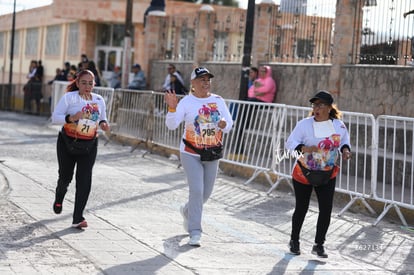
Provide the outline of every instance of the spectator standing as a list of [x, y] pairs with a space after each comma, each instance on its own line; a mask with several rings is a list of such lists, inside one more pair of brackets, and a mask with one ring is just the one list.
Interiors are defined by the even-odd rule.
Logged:
[[55, 77], [51, 80], [47, 82], [49, 83], [47, 84], [52, 85], [54, 81], [65, 81], [67, 80], [64, 74], [64, 70], [60, 69], [61, 68], [56, 68], [55, 71]]
[[[319, 213], [316, 228], [315, 244], [312, 249], [312, 254], [316, 254], [318, 257], [327, 258], [328, 256], [324, 248], [324, 244], [327, 232], [330, 224], [336, 180], [339, 169], [336, 162], [341, 152], [343, 160], [347, 160], [351, 158], [350, 146], [350, 138], [345, 124], [340, 120], [341, 114], [335, 104], [332, 95], [326, 91], [318, 91], [310, 100], [312, 108], [311, 116], [298, 122], [288, 138], [285, 147], [292, 152], [297, 152], [298, 157], [292, 173], [292, 181], [295, 193], [295, 209], [292, 218], [292, 222], [291, 239], [289, 243], [291, 253], [295, 255], [300, 255], [300, 245], [299, 241], [301, 229], [309, 206], [312, 190], [315, 190], [316, 195], [319, 207]], [[326, 175], [325, 179], [313, 180], [311, 177], [315, 170]]]
[[36, 60], [32, 60], [30, 64], [29, 71], [29, 73], [28, 73], [26, 78], [29, 80], [33, 78], [36, 74], [37, 69], [38, 65], [38, 62]]
[[42, 82], [40, 78], [40, 75], [36, 74], [35, 75], [28, 83], [29, 88], [30, 92], [30, 108], [33, 100], [35, 103], [35, 113], [36, 115], [40, 115], [41, 103], [41, 99], [43, 98], [42, 91]]
[[[67, 77], [68, 74], [71, 69], [71, 65], [70, 62], [65, 62], [64, 65], [64, 67], [62, 71], [64, 81], [66, 81]], [[77, 71], [76, 67], [75, 70], [76, 71]]]
[[87, 63], [89, 60], [86, 54], [82, 53], [84, 54], [81, 54], [81, 58], [80, 63]]
[[251, 67], [249, 71], [248, 90], [251, 87], [257, 79], [258, 77], [258, 68], [256, 67]]
[[43, 83], [44, 72], [44, 68], [42, 64], [42, 61], [40, 60], [38, 60], [38, 64], [37, 68], [36, 73], [37, 76], [41, 83], [42, 81]]
[[128, 84], [128, 89], [139, 90], [145, 90], [147, 85], [146, 84], [146, 80], [144, 72], [141, 70], [141, 66], [138, 64], [134, 64], [132, 68], [133, 74], [134, 72], [133, 78], [129, 85]]
[[83, 66], [77, 67], [75, 67], [77, 66], [73, 64], [71, 65], [70, 66], [69, 72], [70, 71], [74, 71], [75, 73], [79, 71], [81, 70], [79, 69]]
[[[167, 68], [167, 72], [168, 72], [165, 78], [162, 89], [164, 90], [162, 91], [168, 91], [172, 89], [171, 86], [171, 75], [175, 75], [177, 80], [180, 82], [183, 87], [185, 87], [183, 78], [182, 78], [181, 74], [176, 68], [174, 64], [168, 64]], [[177, 94], [177, 91], [176, 92]]]
[[178, 72], [175, 72], [170, 75], [170, 90], [176, 91], [174, 92], [177, 94], [181, 95], [185, 95], [189, 92], [188, 91], [180, 80], [179, 80], [181, 77]]
[[68, 72], [66, 81], [70, 81], [70, 82], [74, 80], [75, 80], [77, 72], [77, 71], [72, 69]]
[[36, 81], [35, 78], [38, 65], [38, 63], [36, 60], [32, 60], [29, 67], [29, 71], [26, 77], [27, 78], [27, 82], [24, 86], [23, 88], [24, 96], [23, 109], [25, 113], [31, 113], [32, 111], [31, 100], [32, 102], [32, 82]]
[[95, 77], [95, 86], [99, 87], [102, 86], [101, 80], [102, 78], [100, 72], [96, 66], [95, 62], [92, 60], [84, 59], [88, 61], [86, 61], [82, 62], [82, 65], [81, 70], [89, 70], [93, 72]]
[[263, 102], [272, 103], [276, 95], [276, 84], [272, 77], [272, 71], [270, 66], [259, 66], [259, 72], [258, 77], [248, 91], [248, 101]]
[[168, 112], [166, 118], [166, 124], [169, 129], [177, 129], [182, 122], [184, 122], [184, 130], [183, 139], [180, 144], [180, 155], [181, 163], [184, 169], [189, 187], [189, 192], [188, 201], [180, 210], [184, 220], [184, 230], [190, 234], [189, 246], [200, 246], [200, 242], [202, 230], [201, 224], [203, 207], [212, 193], [218, 170], [218, 159], [201, 160], [200, 154], [195, 152], [204, 149], [211, 152], [212, 148], [218, 146], [222, 145], [223, 133], [229, 132], [232, 127], [233, 123], [232, 119], [226, 104], [222, 97], [210, 92], [212, 75], [205, 67], [197, 67], [191, 74], [191, 80], [192, 88], [191, 93], [183, 98], [179, 102], [176, 95], [173, 90], [165, 92], [165, 100], [168, 106]]
[[[65, 75], [65, 70], [60, 68], [56, 68], [55, 71], [55, 77], [46, 84], [51, 85], [55, 82], [53, 81], [67, 81], [67, 75]], [[48, 99], [49, 108], [51, 106], [52, 96], [51, 94]]]
[[121, 67], [119, 66], [115, 66], [113, 72], [112, 71], [111, 77], [110, 86], [115, 89], [120, 88], [121, 88], [121, 80], [122, 76]]
[[[272, 103], [276, 92], [276, 85], [272, 77], [272, 72], [270, 66], [261, 66], [259, 69], [252, 67], [249, 72], [248, 92], [248, 96], [247, 100], [255, 102], [263, 102]], [[238, 120], [243, 122], [240, 126], [239, 124], [237, 130], [239, 134], [235, 136], [236, 140], [236, 149], [234, 154], [230, 154], [229, 158], [236, 160], [244, 160], [246, 156], [244, 155], [246, 150], [250, 148], [243, 142], [245, 137], [244, 130], [249, 128], [251, 124], [251, 120], [255, 118], [259, 106], [253, 106], [252, 105], [250, 109], [249, 106], [245, 106], [246, 108], [242, 109], [240, 112], [237, 110], [233, 110], [233, 113], [239, 112], [240, 119]], [[269, 108], [267, 107], [259, 107], [262, 108]], [[238, 107], [233, 107], [234, 109]]]

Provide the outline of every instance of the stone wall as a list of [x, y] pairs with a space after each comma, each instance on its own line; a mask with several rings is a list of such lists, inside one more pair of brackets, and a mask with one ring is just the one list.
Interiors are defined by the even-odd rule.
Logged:
[[[340, 110], [373, 114], [374, 116], [383, 115], [390, 115], [410, 117], [414, 117], [414, 95], [413, 91], [414, 81], [413, 67], [385, 66], [349, 65], [343, 65], [340, 69], [341, 79], [339, 93], [333, 95]], [[272, 64], [268, 65], [272, 67], [274, 77], [278, 88], [275, 102], [291, 105], [302, 106], [309, 106], [308, 98], [320, 89], [328, 90], [329, 77], [331, 65]], [[215, 76], [212, 82], [212, 90], [227, 99], [238, 99], [241, 73], [241, 68], [239, 64], [219, 63], [207, 63], [202, 65], [207, 67]], [[166, 75], [167, 61], [154, 61], [151, 65], [151, 73], [149, 77], [151, 81], [151, 88], [160, 87]], [[190, 81], [189, 77], [194, 64], [190, 62], [185, 63], [174, 63], [183, 76], [188, 86]]]

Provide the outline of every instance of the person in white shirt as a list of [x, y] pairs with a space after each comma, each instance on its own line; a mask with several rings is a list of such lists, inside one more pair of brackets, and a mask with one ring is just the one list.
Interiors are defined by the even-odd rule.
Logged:
[[336, 177], [339, 171], [337, 160], [341, 153], [344, 160], [351, 159], [350, 144], [350, 138], [346, 125], [340, 120], [341, 114], [335, 104], [332, 95], [326, 91], [318, 91], [310, 100], [312, 108], [311, 116], [298, 122], [286, 142], [285, 147], [291, 152], [295, 152], [298, 157], [292, 172], [292, 181], [295, 192], [295, 210], [292, 217], [292, 224], [291, 239], [289, 244], [291, 253], [295, 255], [300, 255], [299, 236], [308, 209], [312, 190], [314, 189], [317, 196], [319, 208], [319, 214], [316, 229], [315, 243], [312, 249], [312, 253], [322, 258], [327, 258], [328, 256], [324, 248], [325, 239], [330, 223], [333, 201], [335, 190]]
[[[172, 130], [178, 128], [181, 123], [184, 122], [184, 130], [183, 139], [180, 144], [180, 159], [186, 175], [189, 188], [189, 194], [188, 201], [180, 210], [184, 220], [185, 231], [191, 235], [188, 244], [192, 246], [200, 246], [200, 242], [202, 230], [201, 223], [203, 207], [212, 193], [218, 170], [218, 161], [220, 151], [222, 144], [223, 133], [229, 132], [233, 126], [233, 121], [224, 99], [220, 96], [210, 92], [211, 86], [211, 80], [214, 76], [205, 67], [199, 67], [194, 69], [191, 75], [191, 82], [192, 86], [191, 93], [183, 98], [178, 102], [176, 94], [172, 91], [165, 92], [165, 101], [168, 106], [168, 112], [166, 118], [166, 126]], [[208, 153], [208, 158], [203, 161], [205, 153]]]
[[68, 85], [67, 91], [58, 102], [52, 115], [52, 124], [64, 125], [59, 133], [57, 141], [58, 178], [53, 209], [56, 214], [62, 213], [62, 205], [68, 186], [72, 180], [76, 165], [76, 188], [72, 227], [81, 229], [88, 226], [83, 214], [90, 193], [92, 180], [92, 169], [96, 160], [98, 142], [97, 137], [97, 131], [99, 126], [103, 131], [108, 131], [110, 127], [107, 121], [106, 112], [106, 105], [102, 96], [91, 92], [95, 83], [94, 73], [88, 70], [83, 70], [78, 73], [75, 80]]
[[182, 86], [185, 87], [184, 81], [181, 75], [176, 69], [175, 65], [173, 64], [168, 64], [167, 71], [168, 69], [168, 72], [165, 78], [162, 89], [164, 91], [169, 91], [172, 89], [171, 84], [171, 75], [173, 75], [176, 77], [176, 81], [179, 81]]

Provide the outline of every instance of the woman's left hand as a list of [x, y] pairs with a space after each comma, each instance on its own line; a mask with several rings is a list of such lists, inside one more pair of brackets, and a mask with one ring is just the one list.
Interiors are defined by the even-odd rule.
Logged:
[[104, 122], [103, 121], [100, 125], [100, 128], [104, 131], [109, 131], [110, 127], [108, 123]]

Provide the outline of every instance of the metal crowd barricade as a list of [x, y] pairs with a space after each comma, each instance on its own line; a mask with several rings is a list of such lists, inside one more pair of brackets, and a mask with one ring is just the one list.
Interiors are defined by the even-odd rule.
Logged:
[[106, 105], [106, 113], [108, 120], [111, 120], [112, 108], [114, 96], [114, 90], [113, 88], [103, 87], [94, 87], [93, 91], [92, 92], [100, 95], [103, 97]]
[[[169, 130], [166, 126], [165, 121], [167, 112], [168, 112], [166, 103], [164, 101], [164, 93], [158, 92], [154, 92], [153, 94], [155, 101], [154, 117], [153, 138], [153, 144], [157, 145], [172, 149], [178, 149], [180, 143], [183, 135], [184, 129], [184, 125], [182, 124], [175, 130]], [[184, 96], [177, 95], [178, 98], [182, 98]]]
[[[377, 120], [370, 114], [343, 112], [343, 120], [347, 127], [350, 135], [353, 158], [348, 161], [340, 161], [341, 171], [337, 178], [336, 191], [349, 195], [351, 199], [338, 215], [342, 214], [357, 201], [361, 201], [371, 213], [375, 213], [366, 200], [373, 199], [386, 205], [385, 209], [377, 219], [374, 226], [382, 219], [391, 208], [395, 209], [404, 225], [407, 224], [401, 212], [400, 207], [414, 209], [414, 147], [414, 118], [409, 118], [386, 116], [380, 116]], [[224, 135], [224, 156], [220, 161], [254, 169], [253, 175], [247, 180], [246, 184], [252, 182], [259, 174], [263, 173], [271, 185], [268, 194], [284, 180], [290, 182], [292, 168], [296, 159], [286, 153], [285, 144], [286, 140], [299, 120], [308, 116], [311, 109], [307, 107], [303, 107], [232, 100], [226, 100], [234, 121], [233, 131]], [[166, 106], [163, 93], [117, 89], [116, 93], [117, 103], [115, 124], [118, 124], [117, 134], [133, 138], [177, 150], [183, 134], [183, 125], [177, 130], [171, 131], [165, 126]], [[278, 177], [276, 182], [272, 182], [270, 174], [274, 174]]]
[[58, 103], [61, 97], [65, 94], [66, 90], [67, 87], [70, 82], [66, 81], [53, 81], [51, 95], [51, 104], [50, 109], [51, 107], [51, 113], [53, 113], [55, 107]]
[[224, 156], [221, 161], [247, 167], [254, 169], [254, 173], [245, 184], [252, 182], [259, 174], [264, 173], [271, 186], [274, 185], [269, 173], [276, 173], [274, 162], [274, 152], [280, 143], [281, 131], [284, 119], [285, 109], [283, 104], [276, 104], [230, 100], [226, 100], [234, 121], [233, 130], [224, 136], [225, 147], [224, 148]]
[[[110, 123], [111, 127], [115, 127], [115, 124], [112, 124], [111, 122], [112, 108], [114, 96], [114, 90], [113, 88], [103, 87], [97, 87], [95, 86], [92, 92], [101, 95], [104, 99], [106, 107], [106, 114], [107, 118]], [[103, 137], [107, 140], [106, 145], [110, 140], [113, 134], [109, 133], [102, 132], [100, 128], [99, 127], [99, 132], [103, 133]]]
[[373, 189], [374, 191], [374, 199], [378, 201], [383, 202], [385, 206], [383, 211], [375, 222], [374, 226], [384, 217], [391, 208], [394, 208], [403, 224], [407, 227], [407, 223], [399, 207], [403, 207], [414, 210], [414, 149], [413, 145], [414, 141], [414, 118], [401, 117], [381, 115], [377, 119], [378, 152], [377, 163], [377, 179], [374, 183]]
[[376, 177], [376, 157], [377, 147], [375, 126], [376, 124], [373, 114], [368, 114], [349, 112], [342, 112], [343, 116], [342, 119], [347, 127], [350, 137], [351, 152], [353, 156], [351, 160], [345, 161], [339, 158], [340, 172], [337, 177], [336, 190], [338, 192], [344, 193], [349, 195], [351, 199], [349, 202], [338, 214], [339, 217], [357, 201], [361, 201], [366, 208], [374, 215], [375, 212], [365, 199], [372, 198], [373, 192], [372, 187]]
[[117, 128], [115, 134], [132, 138], [137, 138], [140, 142], [131, 151], [135, 150], [138, 145], [142, 142], [152, 142], [153, 138], [154, 118], [155, 98], [152, 91], [148, 91], [120, 89], [116, 89], [117, 106], [115, 124], [116, 122]]
[[273, 185], [268, 191], [267, 194], [270, 194], [282, 181], [286, 181], [290, 183], [291, 178], [291, 174], [293, 166], [296, 160], [290, 153], [286, 151], [285, 146], [286, 141], [292, 131], [296, 125], [298, 121], [308, 116], [311, 109], [307, 107], [302, 107], [285, 105], [285, 113], [284, 120], [282, 126], [279, 146], [274, 152], [275, 166], [274, 168], [278, 177], [277, 181]]

